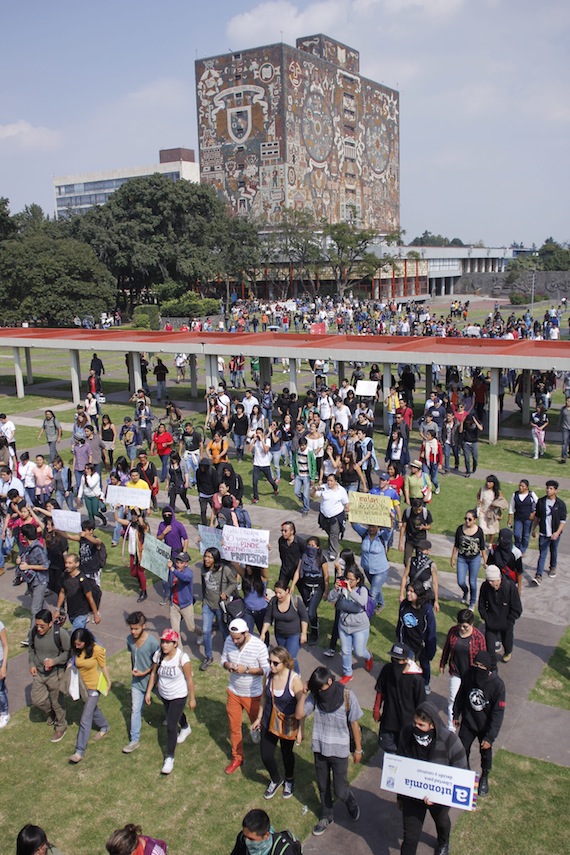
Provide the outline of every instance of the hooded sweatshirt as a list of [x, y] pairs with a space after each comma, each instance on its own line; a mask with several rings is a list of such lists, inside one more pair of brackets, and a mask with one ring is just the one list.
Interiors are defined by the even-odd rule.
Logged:
[[[401, 732], [398, 748], [399, 755], [463, 769], [468, 769], [467, 759], [464, 748], [458, 736], [453, 732], [449, 731], [442, 721], [436, 708], [428, 702], [422, 702], [417, 709], [426, 713], [434, 723], [434, 728], [418, 738], [428, 744], [421, 745], [415, 735], [413, 722], [404, 726]], [[419, 797], [423, 800], [423, 794]], [[423, 739], [427, 736], [428, 740]]]
[[235, 497], [241, 505], [244, 493], [244, 486], [242, 477], [234, 471], [233, 466], [228, 463], [223, 466], [221, 483], [226, 483], [230, 491], [231, 495]]
[[[167, 526], [170, 525], [171, 529], [162, 539], [165, 544], [171, 547], [173, 553], [182, 551], [183, 546], [183, 542], [188, 540], [188, 535], [184, 526], [176, 518], [173, 508], [168, 505], [163, 508], [163, 519], [160, 523], [157, 530], [157, 537], [161, 536]], [[173, 516], [170, 523], [164, 520], [164, 515], [169, 513]]]
[[211, 498], [217, 490], [219, 485], [219, 478], [211, 460], [205, 457], [200, 460], [199, 466], [196, 472], [196, 478], [197, 488], [200, 496]]
[[505, 684], [496, 672], [485, 671], [475, 666], [471, 666], [462, 679], [460, 687], [454, 702], [453, 713], [454, 719], [461, 719], [463, 725], [480, 737], [492, 743], [496, 740], [503, 721], [505, 709]]

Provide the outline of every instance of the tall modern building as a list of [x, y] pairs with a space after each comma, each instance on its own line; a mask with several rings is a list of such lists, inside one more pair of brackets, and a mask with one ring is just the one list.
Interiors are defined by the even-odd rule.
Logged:
[[195, 61], [201, 182], [213, 185], [237, 213], [249, 213], [263, 221], [278, 225], [285, 207], [308, 211], [330, 223], [345, 221], [386, 233], [399, 228], [399, 93], [359, 75], [359, 52], [321, 34], [296, 40], [296, 48], [281, 43]]
[[159, 163], [154, 165], [116, 169], [96, 172], [54, 177], [55, 211], [56, 218], [64, 218], [73, 213], [82, 213], [96, 206], [106, 203], [115, 190], [134, 177], [143, 177], [158, 173], [162, 174], [173, 181], [184, 179], [198, 183], [200, 179], [198, 165], [195, 161], [194, 151], [190, 149], [174, 148], [159, 151]]

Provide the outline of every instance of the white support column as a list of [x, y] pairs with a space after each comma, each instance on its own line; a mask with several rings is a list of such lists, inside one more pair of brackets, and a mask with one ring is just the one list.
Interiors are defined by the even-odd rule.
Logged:
[[17, 398], [25, 398], [24, 385], [24, 379], [21, 364], [20, 351], [18, 347], [14, 347], [13, 352], [15, 376]]
[[260, 357], [260, 388], [266, 383], [271, 384], [271, 357]]
[[522, 425], [530, 425], [530, 407], [531, 385], [531, 373], [529, 369], [523, 369], [522, 400]]
[[297, 360], [291, 356], [289, 359], [289, 392], [297, 394]]
[[206, 369], [206, 388], [213, 386], [217, 389], [219, 378], [217, 368], [217, 355], [205, 355]]
[[498, 440], [498, 427], [499, 405], [498, 397], [499, 391], [499, 379], [500, 369], [496, 367], [491, 369], [491, 376], [489, 400], [489, 443], [493, 445], [497, 444]]
[[31, 348], [25, 348], [26, 370], [26, 383], [28, 386], [33, 385], [33, 371], [31, 353]]
[[72, 384], [72, 397], [73, 403], [77, 405], [81, 402], [81, 381], [80, 358], [80, 352], [77, 350], [70, 350], [71, 386]]
[[188, 358], [189, 367], [190, 375], [190, 385], [191, 397], [196, 398], [198, 393], [197, 390], [197, 358], [196, 354], [190, 354]]
[[135, 391], [142, 388], [142, 380], [141, 359], [139, 351], [134, 351], [129, 354], [130, 357], [132, 370], [131, 374], [133, 378], [134, 390]]
[[382, 403], [383, 423], [383, 427], [384, 433], [388, 434], [389, 428], [388, 411], [384, 404], [385, 399], [389, 397], [392, 377], [392, 367], [391, 363], [384, 363], [383, 367], [382, 394], [381, 405]]

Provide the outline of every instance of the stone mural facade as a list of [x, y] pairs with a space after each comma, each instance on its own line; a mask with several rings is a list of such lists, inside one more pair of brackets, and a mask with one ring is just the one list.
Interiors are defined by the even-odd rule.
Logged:
[[272, 225], [280, 223], [285, 207], [311, 211], [318, 218], [330, 223], [347, 221], [385, 233], [399, 228], [399, 93], [360, 76], [358, 52], [325, 36], [319, 35], [298, 39], [296, 48], [280, 44], [195, 61], [201, 180], [214, 186], [236, 214], [249, 214]]

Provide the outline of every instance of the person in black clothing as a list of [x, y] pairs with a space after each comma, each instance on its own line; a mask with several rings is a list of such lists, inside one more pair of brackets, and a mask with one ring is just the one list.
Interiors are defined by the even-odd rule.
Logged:
[[496, 646], [501, 642], [504, 650], [503, 657], [503, 662], [507, 662], [511, 659], [514, 641], [514, 625], [516, 621], [522, 614], [522, 604], [515, 584], [502, 574], [499, 568], [492, 565], [486, 569], [486, 580], [481, 586], [479, 597], [478, 608], [481, 617], [485, 623], [486, 646], [491, 655], [493, 668], [496, 669]]
[[296, 529], [295, 524], [291, 521], [285, 521], [281, 526], [281, 535], [278, 541], [279, 552], [281, 563], [281, 567], [279, 576], [288, 582], [290, 587], [299, 566], [304, 550], [305, 545], [302, 539], [296, 533]]
[[243, 460], [246, 438], [249, 428], [249, 421], [242, 403], [237, 403], [235, 414], [230, 417], [228, 424], [228, 432], [232, 434], [235, 448], [238, 460]]
[[[251, 852], [271, 853], [271, 855], [301, 855], [301, 848], [297, 838], [288, 831], [277, 832], [272, 829], [270, 819], [266, 812], [260, 809], [254, 809], [249, 811], [243, 819], [242, 830], [237, 836], [235, 845], [230, 855], [247, 855]], [[260, 844], [264, 844], [264, 849], [260, 848]], [[255, 849], [251, 844], [258, 844]]]
[[198, 469], [196, 472], [196, 483], [199, 496], [199, 500], [202, 525], [208, 525], [207, 512], [208, 506], [212, 507], [212, 499], [219, 486], [219, 479], [215, 468], [209, 458], [205, 457], [201, 459]]
[[401, 729], [412, 720], [414, 712], [420, 704], [425, 701], [425, 691], [422, 670], [413, 660], [413, 652], [403, 644], [395, 643], [389, 653], [392, 661], [383, 666], [375, 686], [376, 696], [373, 711], [373, 719], [380, 723], [379, 734], [379, 744], [385, 752], [397, 752]]
[[[405, 726], [401, 733], [397, 754], [423, 761], [465, 769], [468, 768], [465, 750], [457, 735], [448, 730], [443, 724], [435, 707], [428, 702], [423, 702], [415, 711], [412, 723]], [[429, 811], [435, 823], [437, 832], [437, 845], [434, 855], [449, 855], [449, 841], [451, 826], [449, 815], [450, 807], [436, 804], [427, 799], [399, 796], [398, 800], [402, 807], [404, 836], [400, 851], [402, 855], [415, 855], [419, 841], [426, 811]]]
[[520, 549], [513, 545], [513, 531], [507, 527], [500, 530], [497, 543], [490, 545], [487, 560], [487, 566], [494, 565], [498, 567], [504, 575], [516, 584], [519, 595], [521, 595], [523, 574], [522, 553]]
[[223, 465], [221, 475], [221, 479], [220, 483], [225, 483], [228, 487], [231, 495], [235, 497], [241, 506], [243, 502], [244, 486], [242, 477], [234, 471], [233, 467], [229, 462]]
[[492, 767], [492, 745], [496, 740], [503, 722], [505, 707], [505, 684], [492, 667], [492, 655], [486, 651], [481, 651], [476, 654], [473, 666], [470, 667], [463, 678], [454, 702], [453, 713], [454, 723], [456, 727], [461, 723], [459, 737], [464, 747], [468, 762], [471, 746], [475, 738], [479, 739], [482, 771], [479, 783], [478, 795], [483, 796], [488, 793], [488, 775]]

